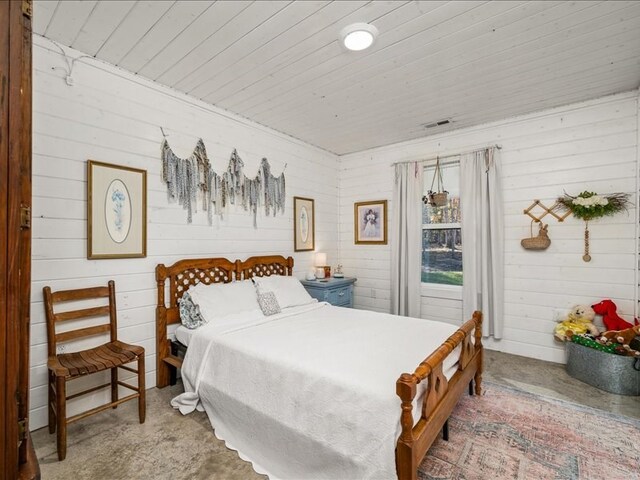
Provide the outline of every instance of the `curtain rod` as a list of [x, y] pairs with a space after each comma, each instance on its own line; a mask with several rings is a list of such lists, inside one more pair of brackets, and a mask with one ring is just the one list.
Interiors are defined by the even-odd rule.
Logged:
[[471, 153], [488, 148], [494, 147], [500, 150], [502, 146], [498, 144], [494, 144], [489, 146], [475, 149], [454, 154], [433, 157], [425, 159], [419, 160], [408, 160], [395, 162], [390, 165], [394, 166], [398, 164], [411, 163], [415, 162], [420, 163], [428, 162], [429, 161], [433, 161], [439, 158], [441, 160], [460, 156]]

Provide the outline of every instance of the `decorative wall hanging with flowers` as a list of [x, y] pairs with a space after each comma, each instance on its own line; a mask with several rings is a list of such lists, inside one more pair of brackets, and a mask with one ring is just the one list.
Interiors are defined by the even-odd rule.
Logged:
[[611, 216], [623, 211], [627, 210], [630, 203], [628, 199], [629, 195], [624, 193], [617, 193], [606, 195], [600, 195], [594, 192], [584, 191], [576, 196], [572, 196], [566, 193], [563, 197], [558, 198], [557, 203], [560, 209], [571, 212], [576, 217], [585, 221], [585, 248], [583, 258], [584, 262], [588, 262], [592, 259], [589, 253], [589, 221], [595, 220], [607, 216]]

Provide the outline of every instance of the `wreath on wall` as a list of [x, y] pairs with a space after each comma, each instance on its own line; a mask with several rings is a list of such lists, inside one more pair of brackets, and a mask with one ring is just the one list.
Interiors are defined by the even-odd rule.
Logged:
[[583, 260], [588, 263], [591, 259], [589, 252], [589, 231], [588, 229], [589, 221], [598, 219], [607, 216], [612, 216], [623, 211], [627, 211], [630, 203], [628, 194], [622, 193], [615, 193], [608, 195], [600, 195], [594, 192], [584, 191], [576, 196], [572, 196], [566, 193], [563, 197], [558, 198], [557, 203], [558, 207], [562, 210], [570, 212], [575, 217], [585, 221], [585, 248]]
[[616, 193], [608, 195], [600, 195], [594, 192], [585, 191], [576, 196], [572, 196], [566, 193], [563, 197], [558, 198], [558, 203], [562, 208], [571, 212], [574, 216], [587, 222], [596, 219], [607, 216], [611, 216], [623, 211], [627, 210], [629, 205], [628, 194], [620, 193]]

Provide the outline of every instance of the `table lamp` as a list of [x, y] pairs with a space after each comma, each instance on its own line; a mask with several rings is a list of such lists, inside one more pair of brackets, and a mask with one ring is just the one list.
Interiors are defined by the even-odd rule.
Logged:
[[316, 273], [316, 277], [320, 279], [330, 277], [330, 266], [327, 266], [327, 253], [316, 253], [315, 260], [315, 264], [317, 268]]

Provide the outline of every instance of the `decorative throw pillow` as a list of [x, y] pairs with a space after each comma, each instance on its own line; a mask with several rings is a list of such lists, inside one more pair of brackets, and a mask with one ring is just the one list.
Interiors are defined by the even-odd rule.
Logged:
[[185, 292], [179, 302], [179, 308], [181, 323], [186, 327], [190, 329], [194, 329], [206, 323], [207, 323], [201, 313], [198, 305], [194, 303], [189, 293]]
[[289, 307], [304, 305], [318, 301], [311, 297], [297, 278], [289, 276], [272, 275], [268, 277], [254, 277], [253, 280], [257, 288], [259, 293], [273, 292], [281, 309], [285, 309]]
[[265, 316], [268, 316], [280, 313], [281, 309], [274, 292], [268, 291], [270, 292], [258, 293], [258, 302], [262, 311]]
[[193, 302], [199, 306], [201, 314], [206, 318], [207, 322], [215, 322], [221, 319], [229, 316], [241, 314], [247, 312], [260, 311], [260, 307], [257, 301], [257, 296], [256, 289], [251, 281], [237, 281], [229, 283], [220, 283], [207, 285], [200, 283], [189, 289]]

